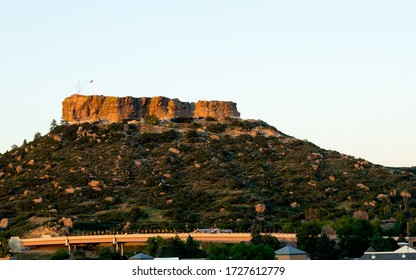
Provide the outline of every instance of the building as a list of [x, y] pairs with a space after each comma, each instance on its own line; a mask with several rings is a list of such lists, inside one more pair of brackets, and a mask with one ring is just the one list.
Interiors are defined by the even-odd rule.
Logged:
[[370, 247], [363, 255], [360, 259], [361, 260], [416, 260], [416, 250], [413, 248], [408, 246], [404, 246], [394, 251], [386, 252], [377, 252], [372, 248]]
[[151, 260], [155, 259], [153, 257], [143, 253], [138, 253], [140, 254], [137, 254], [129, 258], [131, 260]]
[[276, 251], [275, 252], [275, 258], [279, 260], [307, 260], [307, 252], [305, 252], [289, 245], [286, 246]]

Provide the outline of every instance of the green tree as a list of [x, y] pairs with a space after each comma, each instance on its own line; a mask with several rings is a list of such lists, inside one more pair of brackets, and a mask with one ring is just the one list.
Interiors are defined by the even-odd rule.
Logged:
[[351, 218], [345, 218], [336, 223], [336, 229], [337, 235], [340, 241], [341, 253], [341, 258], [356, 258], [361, 257], [363, 253], [367, 250], [370, 245], [370, 241], [376, 229], [368, 220], [357, 219]]
[[99, 259], [104, 260], [118, 260], [127, 259], [123, 256], [120, 256], [122, 255], [118, 252], [109, 247], [101, 247], [99, 251]]
[[54, 130], [57, 126], [58, 128], [58, 124], [56, 120], [54, 118], [51, 122], [50, 127], [50, 131]]
[[164, 243], [164, 239], [159, 236], [155, 237], [151, 237], [147, 239], [147, 245], [145, 250], [147, 254], [148, 254], [152, 256], [156, 256], [157, 253], [160, 246]]
[[39, 140], [42, 136], [40, 132], [36, 132], [34, 136], [34, 141]]
[[64, 120], [61, 116], [60, 123], [60, 125], [69, 125], [69, 122]]
[[200, 258], [205, 257], [205, 254], [203, 250], [199, 248], [200, 246], [200, 242], [197, 242], [193, 237], [189, 235], [186, 240], [184, 244], [185, 254], [184, 258]]
[[230, 258], [234, 260], [270, 260], [275, 259], [275, 252], [269, 245], [263, 244], [249, 244], [241, 242], [241, 243], [233, 245], [230, 250]]
[[10, 249], [8, 245], [8, 242], [6, 238], [0, 237], [0, 258], [1, 258], [5, 257], [8, 253]]
[[182, 259], [185, 258], [200, 258], [205, 256], [204, 251], [199, 248], [199, 242], [195, 241], [190, 235], [184, 243], [177, 235], [173, 238], [164, 239], [159, 236], [155, 237], [152, 237], [147, 240], [147, 246], [145, 251], [150, 255], [158, 257], [178, 257]]
[[175, 257], [184, 258], [185, 256], [185, 248], [184, 244], [177, 235], [173, 238], [165, 239], [162, 243], [158, 248], [156, 255], [156, 256], [161, 257]]
[[252, 238], [250, 241], [251, 244], [262, 244], [269, 245], [272, 249], [277, 250], [283, 247], [282, 243], [275, 237], [271, 235], [267, 234], [262, 235], [258, 234], [259, 235], [252, 236]]
[[399, 246], [398, 246], [396, 241], [392, 238], [385, 238], [379, 233], [381, 232], [376, 232], [372, 237], [370, 241], [370, 246], [373, 248], [377, 251], [392, 251], [396, 250]]
[[316, 241], [316, 245], [314, 255], [314, 259], [321, 260], [335, 260], [339, 258], [339, 254], [338, 250], [334, 247], [336, 247], [336, 243], [334, 240], [330, 240], [328, 236], [324, 232]]
[[207, 258], [211, 260], [225, 260], [230, 259], [230, 250], [231, 246], [230, 244], [222, 243], [211, 243], [208, 248], [208, 253]]
[[407, 235], [407, 220], [405, 216], [402, 212], [397, 212], [395, 216], [396, 220], [396, 221], [393, 228], [393, 233], [396, 237], [397, 236], [401, 234], [405, 236]]
[[253, 220], [251, 225], [250, 227], [251, 239], [251, 243], [254, 244], [260, 244], [261, 242], [261, 232], [262, 228], [260, 224], [255, 220]]
[[307, 252], [310, 256], [311, 259], [315, 259], [316, 250], [318, 238], [321, 232], [321, 227], [315, 220], [301, 224], [297, 232], [297, 244], [298, 248], [302, 250]]

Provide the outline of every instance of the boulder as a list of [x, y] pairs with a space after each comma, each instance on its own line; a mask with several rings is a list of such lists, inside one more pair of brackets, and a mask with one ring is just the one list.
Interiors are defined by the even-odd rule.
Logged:
[[381, 199], [387, 198], [387, 195], [383, 194], [379, 194], [375, 197], [380, 200]]
[[43, 202], [43, 198], [42, 197], [38, 197], [40, 198], [33, 199], [33, 202], [38, 204]]
[[3, 228], [4, 229], [8, 227], [9, 223], [9, 222], [8, 218], [3, 218], [2, 220], [1, 218], [0, 224], [0, 228]]
[[63, 225], [69, 228], [72, 228], [73, 226], [73, 222], [71, 218], [62, 217], [60, 221], [64, 224]]
[[255, 207], [255, 211], [259, 213], [264, 213], [266, 210], [266, 206], [263, 204], [256, 204]]
[[17, 166], [16, 169], [16, 173], [20, 174], [21, 173], [25, 171], [25, 169], [21, 166]]
[[33, 166], [35, 163], [35, 161], [36, 160], [32, 159], [28, 162], [28, 166], [29, 165]]
[[210, 139], [215, 140], [220, 140], [220, 137], [218, 135], [212, 134], [211, 136], [210, 134]]
[[410, 193], [406, 191], [403, 191], [399, 194], [403, 197], [410, 198], [411, 196], [411, 194]]
[[89, 186], [93, 187], [91, 188], [96, 188], [100, 186], [101, 185], [100, 181], [95, 180], [91, 180], [93, 181], [89, 182]]
[[295, 202], [292, 202], [290, 205], [291, 208], [295, 208], [299, 206], [299, 203]]
[[363, 189], [364, 191], [368, 191], [371, 189], [369, 187], [364, 184], [360, 183], [358, 183], [357, 186], [358, 187], [361, 189]]
[[124, 229], [127, 230], [131, 227], [131, 223], [129, 222], [128, 222], [124, 225]]
[[66, 193], [71, 194], [75, 193], [75, 188], [71, 187], [69, 189], [68, 187], [65, 191]]
[[325, 157], [321, 154], [319, 153], [312, 153], [311, 155], [312, 159], [322, 159]]
[[62, 137], [58, 135], [54, 135], [53, 138], [54, 140], [58, 142], [62, 142]]
[[172, 148], [169, 148], [169, 152], [176, 154], [180, 154], [181, 153], [178, 149], [174, 148], [170, 147]]

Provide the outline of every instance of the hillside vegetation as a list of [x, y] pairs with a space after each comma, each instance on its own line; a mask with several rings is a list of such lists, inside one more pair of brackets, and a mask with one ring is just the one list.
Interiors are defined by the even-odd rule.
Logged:
[[294, 231], [306, 220], [318, 220], [330, 226], [343, 216], [367, 218], [383, 225], [383, 221], [390, 219], [391, 225], [385, 228], [386, 233], [397, 234], [415, 233], [416, 179], [414, 169], [388, 168], [333, 151], [324, 150], [311, 143], [285, 135], [264, 122], [230, 119], [220, 122], [212, 118], [202, 119], [177, 118], [170, 121], [119, 122], [108, 125], [87, 123], [54, 127], [47, 135], [41, 136], [0, 156], [0, 219], [7, 219], [7, 226], [2, 229], [3, 234], [25, 236], [34, 228], [44, 233], [46, 229], [55, 234], [67, 234], [89, 231], [176, 231], [214, 226], [247, 232], [254, 224], [264, 231]]

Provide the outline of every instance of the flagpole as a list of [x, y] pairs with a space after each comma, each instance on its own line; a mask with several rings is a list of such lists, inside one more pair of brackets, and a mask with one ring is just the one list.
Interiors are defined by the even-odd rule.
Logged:
[[90, 80], [89, 84], [90, 83], [91, 84], [92, 92], [93, 96], [95, 94], [94, 89], [93, 80]]

